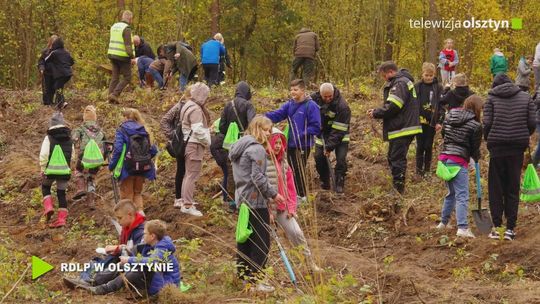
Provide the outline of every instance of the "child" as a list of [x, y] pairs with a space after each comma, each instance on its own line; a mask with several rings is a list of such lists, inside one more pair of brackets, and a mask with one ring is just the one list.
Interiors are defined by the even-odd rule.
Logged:
[[279, 194], [285, 198], [284, 202], [277, 205], [277, 214], [276, 219], [279, 224], [285, 231], [287, 237], [295, 247], [302, 246], [309, 265], [313, 271], [318, 272], [322, 270], [315, 264], [312, 258], [311, 252], [308, 247], [304, 234], [296, 220], [296, 216], [297, 199], [292, 170], [286, 159], [286, 146], [287, 140], [281, 131], [277, 128], [273, 128], [269, 143], [267, 159], [267, 170], [266, 174], [271, 185], [277, 189]]
[[481, 116], [483, 102], [481, 98], [475, 94], [466, 99], [463, 108], [456, 108], [449, 111], [445, 119], [443, 129], [443, 137], [444, 141], [442, 151], [438, 159], [448, 166], [461, 166], [460, 170], [454, 178], [446, 182], [448, 193], [444, 200], [442, 211], [441, 221], [436, 229], [442, 229], [447, 228], [450, 218], [452, 212], [455, 206], [458, 230], [456, 235], [463, 237], [473, 238], [475, 237], [468, 226], [467, 216], [468, 212], [469, 190], [468, 167], [470, 157], [477, 163], [480, 156], [480, 147], [482, 135]]
[[151, 144], [152, 140], [151, 136], [145, 127], [145, 123], [139, 111], [132, 108], [127, 108], [122, 111], [125, 120], [116, 131], [113, 154], [109, 166], [109, 170], [114, 171], [114, 176], [120, 180], [120, 198], [132, 200], [139, 212], [144, 215], [142, 193], [143, 186], [145, 179], [152, 180], [156, 179], [156, 173], [154, 164], [152, 160], [157, 155], [157, 149], [155, 145]]
[[439, 54], [439, 67], [441, 71], [441, 75], [442, 85], [444, 86], [449, 85], [455, 75], [455, 69], [459, 62], [458, 52], [454, 48], [453, 50], [454, 42], [452, 39], [445, 39], [445, 47]]
[[492, 56], [490, 60], [490, 71], [493, 77], [494, 77], [499, 74], [506, 74], [508, 70], [508, 64], [507, 60], [499, 48], [495, 48], [494, 51], [493, 49], [494, 53]]
[[164, 77], [167, 77], [172, 66], [172, 62], [166, 58], [165, 45], [160, 45], [157, 50], [158, 58], [151, 63], [148, 69], [148, 73], [150, 73], [153, 79], [157, 82], [160, 89], [164, 89]]
[[440, 101], [440, 105], [447, 105], [449, 110], [455, 108], [462, 107], [465, 99], [475, 93], [469, 89], [467, 76], [463, 72], [454, 76], [452, 80], [452, 84], [453, 88], [451, 89], [450, 85], [445, 86], [443, 93], [443, 96]]
[[420, 105], [420, 122], [422, 126], [422, 133], [418, 134], [416, 138], [417, 145], [416, 154], [416, 172], [419, 177], [423, 177], [430, 172], [431, 167], [432, 151], [435, 133], [442, 128], [441, 124], [444, 117], [444, 109], [439, 103], [442, 92], [442, 87], [435, 76], [436, 72], [435, 65], [426, 61], [422, 67], [422, 80], [417, 83], [415, 87]]
[[[235, 196], [238, 208], [243, 202], [250, 208], [249, 225], [253, 231], [245, 243], [237, 244], [238, 253], [237, 260], [237, 274], [239, 278], [252, 283], [257, 283], [257, 277], [262, 277], [262, 271], [266, 263], [270, 246], [270, 239], [269, 228], [270, 214], [268, 208], [268, 200], [273, 199], [278, 204], [283, 203], [284, 199], [269, 182], [266, 176], [267, 161], [265, 149], [272, 126], [272, 122], [268, 118], [258, 115], [250, 123], [243, 137], [233, 144], [229, 153], [229, 157], [232, 163], [234, 179], [236, 187]], [[259, 282], [256, 287], [256, 291], [267, 292], [273, 292], [275, 288], [265, 283]]]
[[53, 200], [51, 193], [52, 184], [56, 181], [57, 195], [59, 206], [57, 219], [48, 226], [54, 228], [65, 226], [68, 214], [67, 206], [66, 193], [67, 186], [71, 175], [70, 165], [73, 148], [71, 137], [71, 130], [65, 124], [63, 116], [61, 112], [55, 112], [51, 118], [47, 135], [44, 139], [41, 148], [39, 158], [41, 170], [41, 174], [43, 178], [42, 187], [44, 214], [48, 222], [54, 213]]
[[[86, 191], [91, 192], [95, 191], [94, 179], [100, 168], [101, 164], [98, 167], [86, 169], [87, 173], [85, 175], [85, 169], [83, 165], [83, 158], [84, 152], [89, 142], [93, 139], [99, 147], [103, 154], [103, 141], [105, 140], [105, 136], [101, 129], [97, 123], [97, 118], [95, 106], [90, 105], [85, 108], [83, 115], [83, 124], [72, 132], [72, 141], [79, 146], [79, 154], [76, 169], [76, 183], [77, 191], [73, 198], [75, 200], [79, 199], [86, 195]], [[84, 160], [88, 162], [99, 161], [100, 160]]]
[[515, 83], [517, 85], [525, 92], [529, 91], [530, 84], [530, 80], [529, 78], [532, 71], [531, 65], [532, 63], [533, 57], [529, 55], [525, 57], [521, 57], [518, 65], [517, 72]]
[[[145, 217], [137, 212], [136, 208], [129, 199], [120, 200], [114, 208], [114, 212], [118, 222], [122, 227], [119, 240], [119, 245], [106, 245], [105, 250], [108, 254], [105, 258], [93, 258], [93, 264], [101, 263], [106, 266], [111, 263], [119, 263], [119, 258], [124, 248], [128, 254], [134, 255], [135, 250], [135, 246], [141, 244], [143, 240]], [[74, 278], [64, 277], [64, 283], [70, 288], [74, 288], [83, 285], [90, 285], [95, 286], [107, 283], [118, 276], [118, 272], [112, 272], [105, 270], [97, 273], [94, 266], [90, 270], [83, 272], [79, 278]]]
[[[150, 297], [158, 294], [160, 290], [168, 284], [172, 284], [178, 287], [181, 280], [180, 267], [177, 259], [174, 254], [176, 249], [170, 237], [166, 235], [167, 231], [166, 224], [159, 220], [151, 220], [146, 223], [144, 229], [144, 245], [137, 246], [138, 255], [134, 256], [120, 256], [120, 264], [145, 264], [145, 269], [139, 269], [125, 273], [125, 279], [129, 282], [131, 287], [135, 287], [138, 291], [145, 290]], [[126, 285], [124, 281], [124, 276], [118, 276], [114, 279], [104, 284], [93, 287], [91, 286], [79, 286], [82, 288], [91, 291], [93, 294], [102, 295], [117, 291]], [[172, 264], [172, 271], [151, 271], [146, 267], [151, 264]]]

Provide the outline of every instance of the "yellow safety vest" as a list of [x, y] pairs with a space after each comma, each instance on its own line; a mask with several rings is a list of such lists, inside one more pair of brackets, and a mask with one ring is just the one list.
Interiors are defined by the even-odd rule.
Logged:
[[[125, 28], [129, 26], [126, 22], [117, 22], [111, 27], [110, 32], [110, 40], [108, 50], [108, 54], [123, 57], [129, 58], [131, 56], [127, 52], [122, 34]], [[131, 57], [134, 57], [133, 35], [131, 35], [131, 39], [132, 51], [133, 53]]]

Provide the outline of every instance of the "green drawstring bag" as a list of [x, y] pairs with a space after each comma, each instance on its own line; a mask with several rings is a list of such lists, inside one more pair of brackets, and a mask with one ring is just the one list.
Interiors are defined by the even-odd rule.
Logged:
[[54, 149], [49, 161], [45, 170], [45, 175], [70, 175], [70, 168], [65, 157], [60, 145], [55, 145]]
[[521, 187], [520, 200], [526, 202], [536, 202], [540, 201], [540, 180], [538, 176], [535, 168], [533, 164], [528, 164], [523, 180], [523, 182]]
[[214, 131], [215, 133], [219, 133], [220, 132], [219, 129], [220, 122], [221, 118], [218, 118], [218, 119], [214, 121], [213, 125]]
[[283, 133], [285, 137], [287, 142], [288, 142], [289, 136], [289, 124], [286, 124], [285, 127], [282, 132], [283, 132]]
[[104, 164], [104, 159], [101, 150], [98, 145], [94, 139], [90, 139], [90, 140], [84, 149], [83, 156], [81, 162], [85, 169], [92, 169], [100, 167]]
[[234, 143], [239, 140], [240, 135], [240, 131], [236, 122], [233, 122], [229, 124], [224, 140], [222, 147], [227, 150], [229, 150]]
[[449, 181], [453, 179], [459, 172], [461, 170], [461, 166], [457, 165], [452, 165], [448, 166], [441, 161], [438, 161], [437, 165], [436, 174], [437, 176], [445, 181]]
[[117, 179], [120, 177], [123, 166], [124, 161], [127, 147], [126, 148], [126, 144], [124, 144], [122, 150], [120, 157], [115, 168], [113, 172], [113, 176], [116, 180]]
[[249, 225], [250, 208], [244, 203], [242, 203], [240, 207], [238, 218], [238, 220], [236, 230], [236, 242], [240, 244], [242, 244], [246, 242], [252, 233], [253, 232]]

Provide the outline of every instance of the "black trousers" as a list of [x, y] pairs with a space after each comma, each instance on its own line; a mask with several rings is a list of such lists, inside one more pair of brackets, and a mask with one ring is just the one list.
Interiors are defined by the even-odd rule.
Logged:
[[403, 194], [405, 189], [405, 180], [407, 165], [407, 155], [409, 147], [413, 139], [413, 136], [408, 136], [389, 140], [389, 147], [387, 157], [388, 162], [391, 169], [391, 173], [393, 178], [393, 186], [399, 193]]
[[[125, 277], [129, 283], [132, 284], [143, 296], [152, 282], [153, 272], [145, 271], [129, 272], [125, 273]], [[96, 286], [100, 292], [100, 294], [105, 294], [114, 292], [122, 289], [126, 285], [122, 276], [123, 275], [119, 275], [110, 281], [104, 284]], [[132, 287], [130, 284], [130, 288]]]
[[436, 133], [435, 128], [430, 126], [431, 125], [422, 124], [422, 133], [416, 136], [416, 174], [423, 175], [430, 172], [433, 149], [433, 145], [435, 134]]
[[208, 85], [209, 86], [216, 85], [218, 84], [218, 80], [219, 64], [203, 64], [204, 73], [205, 75], [205, 79]]
[[520, 182], [521, 170], [524, 158], [523, 154], [501, 157], [494, 157], [490, 158], [488, 178], [489, 204], [493, 223], [495, 227], [501, 227], [503, 214], [506, 218], [507, 222], [506, 228], [512, 230], [515, 228], [517, 220], [519, 201]]
[[293, 171], [295, 184], [297, 195], [302, 197], [306, 196], [307, 175], [306, 166], [307, 160], [309, 157], [310, 151], [309, 147], [304, 150], [297, 148], [288, 148], [287, 153], [288, 162], [291, 166]]
[[237, 256], [237, 274], [240, 279], [252, 281], [257, 278], [260, 271], [264, 268], [267, 261], [270, 244], [270, 234], [268, 230], [269, 220], [269, 213], [267, 208], [260, 208], [256, 209], [251, 209], [249, 220], [249, 225], [253, 232], [245, 243], [236, 245], [239, 252]]
[[177, 165], [176, 169], [175, 182], [175, 198], [180, 200], [182, 191], [182, 185], [185, 174], [185, 157], [180, 157], [176, 158], [176, 160]]
[[[324, 150], [322, 145], [316, 145], [315, 148], [315, 156], [314, 154], [316, 169], [319, 175], [321, 182], [326, 185], [330, 185], [330, 170], [329, 163], [326, 156], [324, 154]], [[348, 151], [349, 142], [343, 142], [336, 147], [334, 151], [336, 156], [336, 164], [334, 170], [334, 175], [336, 179], [340, 176], [341, 177], [345, 177], [347, 170], [347, 164], [346, 159]]]
[[[56, 78], [47, 75], [43, 75], [43, 81], [42, 85], [43, 95], [43, 105], [50, 105], [54, 103], [52, 102], [56, 102], [61, 98], [59, 95], [61, 94], [58, 91], [63, 89], [65, 85], [71, 78], [71, 76], [62, 77]], [[56, 101], [54, 99], [56, 93], [56, 97]]]
[[309, 85], [315, 73], [315, 60], [311, 58], [303, 57], [295, 57], [292, 63], [291, 71], [290, 76], [290, 81], [298, 78], [298, 73], [301, 68], [302, 70], [301, 77], [304, 81], [306, 85]]

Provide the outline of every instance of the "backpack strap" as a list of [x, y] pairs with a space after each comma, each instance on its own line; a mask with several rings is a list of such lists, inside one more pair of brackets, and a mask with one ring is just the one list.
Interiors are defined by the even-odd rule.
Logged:
[[237, 120], [239, 124], [242, 131], [241, 130], [242, 134], [245, 130], [244, 126], [243, 126], [238, 113], [234, 102], [234, 98], [233, 100], [231, 100], [232, 107], [234, 111], [237, 118]]

